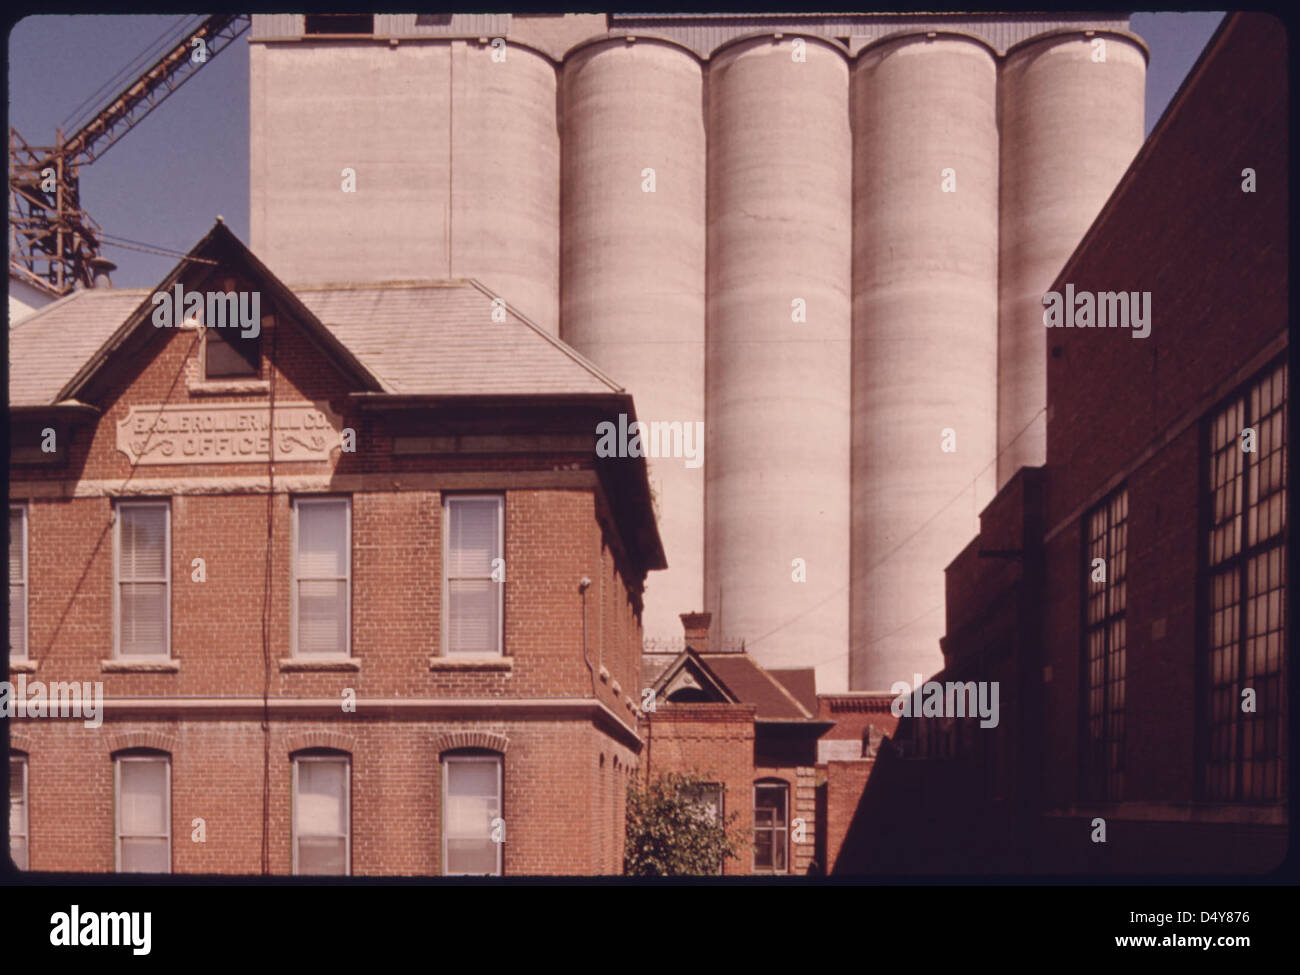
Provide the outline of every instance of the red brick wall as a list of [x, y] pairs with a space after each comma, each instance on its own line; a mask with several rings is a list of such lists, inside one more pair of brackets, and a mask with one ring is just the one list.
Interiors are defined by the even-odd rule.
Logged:
[[[126, 366], [98, 403], [105, 411], [94, 428], [80, 427], [69, 444], [66, 468], [11, 468], [11, 498], [29, 509], [29, 651], [38, 668], [31, 680], [103, 681], [105, 698], [151, 696], [260, 698], [264, 690], [263, 606], [269, 618], [270, 697], [339, 699], [348, 687], [360, 698], [599, 698], [629, 732], [635, 732], [640, 640], [638, 603], [643, 573], [631, 563], [609, 518], [589, 457], [538, 455], [392, 456], [392, 437], [409, 434], [380, 416], [353, 412], [343, 379], [292, 321], [286, 321], [262, 332], [264, 358], [277, 345], [276, 401], [326, 400], [358, 434], [357, 451], [322, 462], [276, 464], [277, 493], [227, 493], [202, 479], [266, 477], [265, 464], [143, 466], [134, 471], [116, 447], [116, 424], [133, 404], [265, 403], [267, 396], [193, 394], [185, 377], [198, 374], [195, 332], [157, 329], [146, 354]], [[532, 717], [487, 725], [511, 738], [505, 766], [506, 873], [621, 873], [626, 784], [638, 761], [636, 741], [590, 721]], [[365, 705], [331, 720], [293, 724], [291, 729], [330, 728], [353, 738], [353, 870], [358, 873], [439, 873], [440, 766], [431, 741], [442, 731], [479, 727], [487, 717], [451, 723], [367, 715]], [[176, 871], [257, 872], [261, 869], [262, 734], [258, 720], [186, 719], [160, 722], [177, 740], [173, 758], [173, 864]], [[295, 672], [279, 666], [290, 654], [291, 504], [285, 478], [386, 472], [432, 474], [417, 490], [379, 482], [346, 494], [352, 498], [352, 655], [360, 670]], [[429, 658], [440, 654], [441, 478], [483, 472], [505, 498], [505, 650], [511, 669], [431, 670]], [[100, 730], [84, 729], [78, 721], [22, 721], [31, 752], [31, 860], [34, 869], [111, 870], [113, 866], [110, 730], [120, 723], [111, 717]], [[172, 483], [158, 491], [171, 505], [171, 657], [180, 663], [175, 673], [105, 673], [100, 662], [113, 657], [113, 503], [93, 481], [113, 490], [155, 478]], [[290, 864], [288, 724], [273, 719], [269, 821], [271, 870], [286, 873]], [[26, 483], [75, 480], [95, 496], [56, 498]], [[539, 488], [520, 485], [519, 475], [540, 474], [557, 480], [562, 469], [573, 486]], [[583, 658], [583, 576], [594, 583], [586, 596], [587, 657], [610, 677], [593, 676]], [[196, 815], [207, 819], [208, 843], [191, 844], [189, 821]], [[193, 558], [206, 561], [206, 583], [191, 581]], [[269, 601], [266, 592], [268, 507], [272, 526]]]
[[826, 856], [825, 872], [829, 875], [834, 869], [847, 834], [875, 763], [864, 761], [831, 761], [825, 764], [826, 816]]
[[[1077, 291], [1150, 290], [1153, 321], [1149, 337], [1136, 340], [1127, 329], [1051, 329], [1048, 345], [1048, 500], [1043, 663], [1053, 668], [1043, 707], [1046, 789], [1049, 803], [1065, 804], [1079, 797], [1081, 594], [1086, 567], [1079, 533], [1088, 509], [1122, 478], [1129, 496], [1125, 800], [1189, 800], [1197, 796], [1196, 739], [1202, 704], [1197, 691], [1197, 580], [1201, 559], [1204, 467], [1200, 428], [1220, 397], [1234, 389], [1284, 343], [1287, 327], [1289, 182], [1285, 33], [1268, 15], [1231, 15], [1217, 54], [1189, 79], [1193, 99], [1149, 141], [1130, 178], [1062, 272], [1055, 289], [1072, 282]], [[1242, 192], [1244, 168], [1256, 170], [1256, 193]]]
[[[291, 752], [312, 732], [331, 731], [330, 743], [350, 751], [352, 862], [354, 875], [438, 875], [441, 871], [441, 774], [438, 738], [445, 733], [480, 728], [509, 739], [504, 761], [505, 874], [620, 874], [623, 850], [611, 841], [623, 831], [622, 803], [607, 802], [597, 816], [590, 803], [599, 755], [604, 754], [608, 794], [621, 790], [634, 752], [581, 721], [423, 722], [363, 718], [352, 721], [271, 721], [268, 849], [271, 873], [291, 872]], [[99, 729], [85, 729], [79, 721], [16, 721], [29, 746], [30, 865], [33, 870], [114, 870], [113, 749], [142, 731], [162, 732], [172, 743], [172, 863], [175, 873], [261, 873], [263, 735], [257, 722], [244, 720], [108, 721]], [[195, 817], [205, 820], [206, 842], [192, 841]]]
[[674, 704], [660, 706], [643, 724], [647, 744], [643, 756], [642, 772], [647, 780], [667, 772], [695, 772], [707, 780], [724, 784], [724, 815], [729, 818], [734, 811], [739, 813], [735, 826], [742, 840], [737, 849], [738, 859], [728, 859], [724, 865], [725, 875], [748, 874], [752, 872], [753, 784], [759, 774], [754, 765], [754, 706], [721, 704]]
[[[1149, 337], [1135, 340], [1128, 329], [1053, 329], [1049, 331], [1048, 382], [1048, 464], [1052, 479], [1049, 525], [1069, 515], [1099, 484], [1122, 467], [1226, 377], [1287, 328], [1289, 186], [1286, 34], [1274, 17], [1245, 14], [1224, 35], [1231, 52], [1217, 59], [1196, 85], [1194, 110], [1177, 113], [1153, 139], [1129, 182], [1117, 189], [1116, 207], [1101, 219], [1064, 269], [1057, 283], [1073, 283], [1077, 291], [1151, 290], [1152, 325]], [[1247, 167], [1257, 171], [1256, 193], [1243, 193], [1241, 171]], [[1214, 138], [1206, 139], [1207, 125], [1213, 125]]]

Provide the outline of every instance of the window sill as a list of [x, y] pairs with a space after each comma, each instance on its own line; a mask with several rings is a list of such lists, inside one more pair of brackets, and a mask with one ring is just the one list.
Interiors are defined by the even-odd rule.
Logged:
[[513, 667], [513, 658], [505, 656], [479, 657], [467, 656], [431, 656], [429, 665], [431, 671], [511, 671]]
[[38, 661], [33, 659], [25, 658], [18, 659], [10, 658], [9, 663], [9, 669], [11, 673], [35, 673], [38, 667]]
[[101, 672], [108, 672], [179, 673], [180, 665], [179, 660], [171, 659], [109, 659], [101, 661]]
[[280, 658], [279, 663], [281, 672], [322, 672], [359, 671], [361, 666], [360, 658], [350, 657], [329, 657], [323, 656], [319, 658], [304, 657]]
[[269, 380], [202, 380], [190, 379], [187, 383], [188, 392], [193, 395], [269, 394], [270, 388]]

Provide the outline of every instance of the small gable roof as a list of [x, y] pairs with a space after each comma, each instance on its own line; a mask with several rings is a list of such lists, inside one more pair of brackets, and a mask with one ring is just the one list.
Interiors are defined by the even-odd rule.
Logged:
[[[666, 697], [683, 684], [682, 673], [688, 673], [696, 685], [718, 703], [754, 704], [756, 721], [805, 721], [815, 719], [816, 707], [808, 708], [788, 689], [745, 653], [699, 653], [688, 647], [661, 673], [654, 686], [656, 697]], [[804, 671], [786, 671], [800, 675]]]
[[626, 395], [623, 387], [566, 344], [544, 331], [474, 279], [370, 284], [322, 284], [290, 288], [280, 280], [219, 220], [156, 288], [79, 290], [41, 309], [10, 329], [10, 406], [44, 406], [88, 397], [98, 378], [117, 363], [119, 350], [136, 350], [154, 333], [152, 295], [181, 285], [199, 291], [211, 265], [239, 272], [265, 290], [275, 307], [303, 325], [314, 342], [350, 378], [358, 391], [393, 395], [472, 396]]

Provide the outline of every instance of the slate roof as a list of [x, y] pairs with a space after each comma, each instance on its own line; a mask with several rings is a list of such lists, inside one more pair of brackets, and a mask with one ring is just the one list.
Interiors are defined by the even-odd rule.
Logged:
[[294, 287], [293, 292], [330, 331], [381, 379], [389, 392], [401, 394], [474, 395], [617, 393], [623, 388], [578, 353], [505, 305], [506, 322], [492, 322], [494, 295], [475, 280], [437, 281], [354, 286]]
[[744, 653], [706, 653], [699, 656], [713, 674], [739, 702], [756, 705], [756, 720], [806, 720], [815, 717], [815, 709], [807, 709], [790, 691]]
[[815, 668], [802, 668], [798, 669], [769, 669], [767, 673], [786, 688], [806, 710], [813, 714], [818, 713], [819, 706], [816, 693]]
[[142, 302], [148, 301], [154, 289], [99, 289], [78, 291], [45, 306], [9, 329], [9, 402], [11, 406], [52, 404], [59, 391], [125, 321]]
[[[357, 285], [317, 285], [290, 289], [330, 333], [384, 384], [384, 392], [413, 395], [520, 395], [620, 393], [622, 387], [561, 340], [554, 338], [506, 305], [506, 322], [492, 322], [494, 294], [473, 279]], [[10, 405], [49, 405], [59, 392], [141, 305], [147, 304], [155, 288], [80, 290], [43, 308], [9, 329], [10, 351]]]

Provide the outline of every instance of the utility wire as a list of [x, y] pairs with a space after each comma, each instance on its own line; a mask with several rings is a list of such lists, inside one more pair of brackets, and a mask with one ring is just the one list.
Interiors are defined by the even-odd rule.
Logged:
[[[854, 582], [865, 578], [886, 563], [940, 515], [964, 496], [999, 459], [1012, 448], [1045, 411], [1046, 407], [1040, 408], [1003, 450], [998, 452], [991, 461], [978, 472], [974, 479], [965, 484], [956, 495], [938, 509], [911, 533], [865, 570], [855, 575], [851, 574], [849, 581], [806, 610], [794, 616], [755, 639], [746, 641], [746, 646], [752, 646], [784, 629], [815, 611], [850, 588]], [[852, 655], [851, 651], [822, 661], [824, 663], [846, 658]], [[873, 640], [867, 647], [893, 634], [891, 633]]]
[[177, 260], [187, 260], [194, 263], [202, 263], [215, 266], [220, 263], [213, 260], [195, 257], [191, 256], [185, 252], [164, 248], [159, 245], [151, 245], [110, 234], [101, 233], [101, 241], [105, 246], [109, 246], [167, 257]]
[[[192, 19], [192, 15], [183, 15], [168, 27], [132, 60], [122, 67], [90, 95], [68, 113], [61, 124], [66, 128], [78, 127], [103, 108], [104, 104], [93, 101], [106, 90], [116, 87], [139, 72], [145, 65], [176, 45], [194, 29], [187, 26], [182, 33], [177, 34], [176, 30], [178, 26]], [[174, 38], [165, 43], [159, 44], [169, 37]], [[95, 105], [93, 110], [87, 109], [91, 105]], [[76, 120], [69, 125], [71, 118]]]

